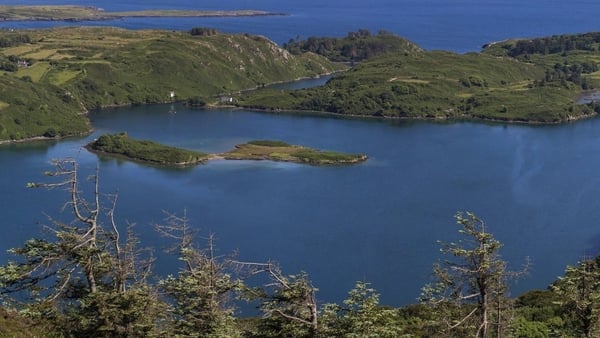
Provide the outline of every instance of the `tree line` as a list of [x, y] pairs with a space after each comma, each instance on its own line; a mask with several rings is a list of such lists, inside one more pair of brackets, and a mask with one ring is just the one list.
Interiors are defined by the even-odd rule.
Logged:
[[[600, 32], [590, 32], [592, 33], [565, 35], [553, 35], [555, 36], [519, 40], [514, 43], [505, 43], [501, 46], [507, 50], [509, 56], [514, 57], [529, 54], [559, 54], [575, 50], [594, 51], [598, 51], [598, 43], [600, 43]], [[484, 48], [489, 47], [484, 45]]]
[[[432, 282], [424, 286], [418, 303], [400, 308], [381, 306], [377, 292], [369, 283], [359, 280], [342, 303], [320, 303], [317, 297], [318, 291], [305, 271], [286, 275], [276, 262], [247, 262], [234, 255], [218, 255], [214, 236], [199, 237], [185, 210], [181, 215], [166, 214], [164, 221], [155, 225], [155, 230], [171, 243], [166, 252], [178, 258], [179, 271], [165, 277], [153, 276], [154, 252], [142, 246], [132, 224], [119, 225], [115, 216], [118, 195], [101, 193], [98, 168], [86, 181], [74, 159], [54, 160], [54, 169], [46, 173], [48, 180], [41, 183], [28, 183], [29, 188], [65, 189], [72, 219], [66, 221], [52, 218], [45, 228], [47, 235], [28, 240], [20, 247], [9, 250], [16, 258], [0, 267], [0, 292], [5, 312], [34, 322], [27, 328], [46, 336], [71, 337], [426, 337], [597, 337], [600, 331], [598, 314], [600, 310], [600, 259], [585, 260], [571, 267], [546, 290], [534, 290], [513, 300], [508, 296], [510, 281], [527, 275], [528, 262], [518, 271], [509, 271], [500, 254], [502, 243], [495, 239], [484, 221], [471, 212], [457, 213], [455, 218], [462, 239], [456, 242], [440, 242], [441, 251], [446, 258], [433, 265]], [[243, 301], [257, 303], [261, 317], [245, 318], [236, 317], [236, 305]]]
[[312, 36], [306, 39], [302, 39], [299, 35], [296, 39], [290, 39], [287, 43], [283, 44], [283, 48], [296, 55], [308, 52], [316, 53], [336, 62], [359, 62], [383, 54], [395, 52], [400, 53], [409, 52], [413, 52], [421, 49], [412, 43], [388, 31], [382, 30], [378, 31], [377, 34], [372, 34], [368, 29], [360, 29], [355, 32], [349, 32], [346, 36], [341, 38], [325, 37], [318, 37]]

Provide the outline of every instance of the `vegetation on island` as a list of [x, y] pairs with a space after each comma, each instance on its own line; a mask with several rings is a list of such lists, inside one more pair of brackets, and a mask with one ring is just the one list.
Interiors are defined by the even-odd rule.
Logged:
[[382, 30], [378, 31], [375, 35], [368, 30], [364, 29], [360, 29], [355, 32], [349, 32], [346, 37], [339, 38], [325, 37], [318, 37], [312, 36], [304, 40], [298, 36], [296, 40], [292, 39], [282, 46], [290, 52], [296, 55], [300, 55], [306, 52], [312, 52], [324, 56], [333, 61], [340, 62], [359, 62], [377, 56], [390, 53], [416, 53], [424, 51], [420, 47], [413, 43], [388, 31]]
[[[0, 290], [4, 309], [0, 333], [15, 336], [27, 336], [42, 332], [45, 336], [76, 337], [83, 336], [106, 337], [198, 337], [475, 337], [479, 338], [520, 337], [597, 337], [600, 331], [597, 313], [600, 309], [600, 259], [585, 260], [565, 269], [565, 274], [544, 290], [533, 290], [515, 298], [509, 297], [510, 280], [524, 277], [528, 264], [520, 271], [509, 271], [501, 255], [502, 243], [492, 236], [492, 227], [472, 213], [457, 213], [455, 217], [461, 240], [441, 244], [441, 251], [446, 257], [433, 265], [433, 280], [424, 286], [418, 302], [400, 308], [381, 305], [378, 293], [367, 281], [358, 281], [342, 303], [325, 303], [318, 298], [318, 290], [305, 271], [287, 275], [275, 262], [250, 262], [233, 255], [216, 254], [216, 244], [213, 235], [200, 242], [185, 212], [181, 215], [167, 213], [165, 219], [154, 227], [169, 242], [165, 254], [177, 256], [179, 263], [168, 276], [155, 275], [151, 248], [143, 249], [132, 225], [123, 226], [115, 215], [117, 195], [101, 193], [97, 171], [87, 176], [72, 158], [54, 161], [55, 169], [48, 172], [48, 181], [28, 184], [32, 188], [65, 188], [71, 221], [52, 220], [36, 238], [29, 239], [20, 247], [11, 249], [14, 259], [0, 266]], [[257, 304], [260, 317], [240, 317], [235, 311], [247, 301]]]
[[350, 154], [328, 151], [322, 151], [296, 145], [291, 145], [281, 141], [265, 140], [258, 140], [236, 145], [234, 150], [220, 154], [209, 154], [163, 145], [152, 141], [131, 139], [126, 133], [102, 135], [85, 147], [90, 151], [109, 155], [114, 155], [137, 161], [160, 165], [175, 166], [184, 166], [203, 163], [210, 159], [221, 158], [229, 160], [265, 160], [304, 163], [314, 165], [327, 165], [352, 164], [365, 161], [368, 156], [361, 154]]
[[275, 82], [287, 81], [336, 71], [342, 67], [314, 54], [293, 55], [266, 38], [244, 34], [234, 35], [222, 34], [212, 29], [197, 28], [186, 32], [151, 30], [128, 30], [109, 27], [65, 27], [39, 30], [0, 30], [0, 140], [17, 140], [46, 135], [46, 137], [76, 135], [89, 130], [85, 111], [102, 107], [165, 102], [191, 99], [218, 103], [221, 96]]
[[410, 46], [403, 51], [398, 51], [365, 60], [350, 70], [332, 79], [323, 87], [290, 91], [263, 90], [245, 94], [237, 101], [240, 106], [269, 110], [312, 111], [358, 116], [402, 118], [456, 119], [479, 119], [517, 122], [558, 123], [596, 115], [600, 109], [596, 104], [583, 105], [577, 104], [577, 98], [586, 90], [592, 90], [600, 85], [600, 54], [598, 50], [597, 33], [526, 40], [514, 40], [490, 45], [481, 53], [456, 54], [444, 51], [423, 51]]
[[184, 10], [153, 10], [118, 12], [107, 12], [100, 8], [89, 6], [63, 5], [32, 5], [26, 6], [4, 5], [0, 5], [0, 20], [5, 21], [87, 21], [114, 20], [129, 17], [213, 17], [236, 16], [251, 16], [282, 15], [276, 13], [254, 10], [210, 11]]
[[121, 156], [132, 160], [162, 165], [174, 165], [179, 166], [196, 164], [207, 160], [209, 155], [205, 153], [168, 146], [147, 140], [138, 140], [130, 138], [125, 132], [118, 134], [112, 134], [102, 135], [85, 147], [91, 151], [106, 154]]
[[281, 141], [260, 140], [252, 141], [245, 144], [236, 145], [234, 150], [221, 154], [225, 159], [236, 160], [265, 160], [304, 163], [314, 165], [351, 164], [361, 162], [366, 160], [367, 156], [363, 154], [350, 154], [328, 151], [323, 151], [296, 145], [291, 145]]

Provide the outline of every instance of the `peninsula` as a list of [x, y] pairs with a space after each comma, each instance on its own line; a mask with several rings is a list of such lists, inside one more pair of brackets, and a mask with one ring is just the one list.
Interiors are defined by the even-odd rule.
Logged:
[[322, 151], [302, 146], [292, 145], [281, 141], [263, 140], [251, 141], [247, 143], [236, 145], [234, 150], [218, 154], [209, 154], [163, 145], [152, 141], [131, 139], [126, 133], [103, 135], [85, 146], [91, 152], [115, 156], [145, 163], [168, 166], [186, 166], [199, 164], [214, 159], [237, 160], [264, 160], [299, 163], [314, 165], [333, 165], [354, 164], [367, 160], [367, 156], [362, 154], [350, 154], [328, 151]]
[[246, 94], [236, 100], [238, 106], [275, 111], [300, 111], [323, 112], [336, 115], [401, 119], [449, 119], [497, 121], [519, 123], [562, 123], [597, 115], [600, 111], [599, 103], [580, 104], [578, 99], [584, 93], [600, 89], [600, 32], [539, 38], [510, 40], [485, 46], [480, 53], [458, 54], [446, 51], [426, 51], [414, 44], [385, 32], [373, 34], [365, 30], [348, 33], [347, 38], [326, 38], [310, 37], [304, 40], [292, 41], [285, 46], [291, 54], [310, 51], [340, 61], [361, 61], [350, 70], [333, 78], [325, 86], [292, 91], [266, 89]]
[[121, 19], [131, 17], [222, 17], [255, 16], [284, 15], [285, 14], [254, 10], [211, 11], [187, 10], [151, 10], [119, 12], [109, 12], [97, 7], [68, 5], [57, 5], [15, 6], [11, 6], [5, 5], [0, 7], [0, 21], [97, 21]]

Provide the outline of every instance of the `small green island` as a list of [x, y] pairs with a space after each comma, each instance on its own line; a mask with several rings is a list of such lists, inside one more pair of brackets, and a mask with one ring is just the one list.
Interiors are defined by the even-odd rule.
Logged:
[[232, 160], [264, 160], [299, 163], [314, 165], [335, 165], [354, 164], [367, 160], [367, 155], [361, 154], [350, 154], [328, 151], [323, 151], [297, 145], [291, 145], [282, 141], [264, 140], [257, 140], [242, 144], [236, 145], [234, 150], [218, 154], [210, 154], [163, 145], [152, 141], [144, 140], [138, 140], [131, 138], [125, 133], [103, 135], [85, 146], [91, 152], [124, 158], [135, 161], [157, 165], [170, 166], [189, 166], [204, 163], [209, 160], [219, 159]]
[[148, 140], [138, 140], [130, 138], [126, 133], [120, 133], [118, 134], [109, 134], [103, 135], [85, 146], [91, 152], [126, 158], [135, 161], [159, 165], [176, 166], [183, 166], [194, 165], [208, 160], [211, 155], [208, 154], [164, 145]]

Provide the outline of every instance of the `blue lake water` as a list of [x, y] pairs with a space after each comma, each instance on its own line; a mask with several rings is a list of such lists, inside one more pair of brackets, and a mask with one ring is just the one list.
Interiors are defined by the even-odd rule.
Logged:
[[[306, 270], [320, 290], [323, 301], [341, 300], [356, 280], [370, 280], [388, 304], [404, 304], [414, 301], [430, 273], [432, 263], [439, 258], [436, 240], [456, 240], [457, 230], [452, 217], [458, 210], [471, 210], [486, 220], [491, 231], [505, 244], [503, 255], [516, 270], [528, 255], [533, 263], [530, 276], [520, 281], [513, 289], [514, 294], [532, 288], [543, 288], [562, 272], [565, 265], [600, 252], [600, 211], [597, 207], [600, 199], [600, 134], [600, 118], [566, 125], [545, 127], [493, 125], [473, 123], [449, 123], [361, 121], [225, 110], [191, 110], [176, 105], [177, 114], [169, 114], [170, 105], [103, 110], [91, 117], [96, 131], [90, 137], [51, 144], [20, 144], [0, 147], [2, 163], [14, 163], [0, 168], [4, 191], [0, 201], [5, 217], [4, 244], [14, 245], [40, 231], [40, 223], [47, 222], [43, 212], [56, 216], [64, 197], [61, 191], [25, 190], [25, 182], [43, 180], [41, 173], [49, 168], [48, 160], [69, 156], [77, 157], [83, 170], [92, 171], [98, 162], [97, 157], [81, 149], [82, 145], [103, 133], [126, 131], [130, 136], [208, 152], [221, 152], [250, 139], [277, 139], [324, 149], [366, 153], [371, 157], [366, 163], [348, 167], [316, 167], [274, 162], [218, 161], [192, 168], [166, 169], [106, 158], [99, 160], [102, 186], [106, 192], [119, 191], [118, 217], [121, 222], [135, 222], [145, 244], [160, 249], [165, 243], [152, 231], [152, 224], [162, 222], [164, 211], [180, 213], [185, 209], [194, 224], [204, 233], [215, 232], [221, 253], [237, 250], [241, 259], [259, 261], [276, 260], [290, 273]], [[158, 271], [172, 273], [159, 261]]]
[[[386, 29], [412, 40], [427, 49], [442, 49], [460, 52], [478, 51], [484, 43], [515, 37], [531, 37], [555, 34], [596, 31], [600, 29], [597, 18], [600, 2], [589, 0], [531, 0], [527, 1], [509, 0], [384, 0], [360, 1], [336, 0], [288, 0], [284, 1], [250, 0], [197, 1], [189, 0], [154, 1], [134, 0], [123, 1], [101, 0], [93, 1], [81, 0], [7, 0], [2, 4], [69, 4], [94, 6], [110, 11], [117, 11], [162, 8], [187, 9], [256, 9], [289, 14], [283, 17], [229, 18], [128, 19], [116, 21], [74, 24], [112, 25], [135, 29], [150, 28], [162, 28], [184, 30], [199, 26], [215, 27], [226, 32], [244, 32], [264, 35], [279, 43], [287, 42], [290, 38], [315, 36], [342, 36], [363, 27], [372, 30]], [[0, 27], [39, 27], [65, 25], [59, 22], [27, 23], [0, 23]]]
[[[280, 262], [285, 272], [307, 271], [320, 291], [321, 301], [340, 301], [357, 280], [368, 280], [382, 295], [383, 303], [398, 305], [414, 302], [430, 273], [432, 264], [440, 256], [436, 240], [456, 240], [457, 233], [452, 216], [459, 210], [472, 210], [487, 221], [492, 232], [505, 244], [503, 255], [516, 270], [528, 255], [533, 263], [530, 275], [513, 287], [513, 295], [531, 288], [544, 288], [579, 258], [600, 254], [600, 177], [600, 118], [558, 126], [531, 126], [473, 123], [443, 123], [392, 121], [368, 121], [267, 114], [245, 111], [190, 110], [176, 105], [177, 114], [169, 114], [169, 105], [104, 110], [91, 116], [95, 131], [90, 137], [51, 143], [0, 145], [0, 168], [3, 247], [12, 247], [40, 232], [40, 223], [48, 223], [44, 212], [56, 217], [64, 199], [60, 191], [25, 190], [25, 182], [41, 180], [51, 158], [76, 157], [86, 172], [100, 164], [102, 188], [107, 192], [119, 191], [118, 221], [135, 222], [145, 244], [159, 248], [165, 243], [152, 231], [152, 224], [162, 221], [165, 211], [179, 213], [186, 209], [191, 221], [204, 233], [215, 232], [222, 253], [238, 250], [240, 259], [262, 261], [272, 259]], [[281, 42], [298, 35], [342, 35], [357, 28], [387, 29], [415, 41], [427, 49], [448, 49], [460, 52], [476, 50], [486, 42], [512, 37], [598, 30], [596, 17], [600, 4], [592, 1], [390, 1], [355, 2], [341, 1], [257, 1], [227, 0], [211, 3], [188, 1], [136, 1], [118, 2], [59, 1], [55, 2], [92, 5], [110, 10], [156, 8], [233, 9], [248, 8], [290, 13], [280, 17], [200, 19], [138, 19], [100, 23], [132, 28], [188, 29], [195, 26], [214, 26], [224, 31], [259, 33]], [[362, 165], [343, 167], [315, 167], [272, 162], [218, 161], [192, 168], [168, 169], [97, 157], [80, 147], [101, 133], [126, 131], [131, 136], [202, 151], [219, 152], [251, 139], [277, 139], [323, 149], [367, 153], [371, 158]], [[64, 23], [0, 23], [1, 27], [37, 27]], [[170, 272], [162, 257], [157, 271]], [[48, 4], [53, 1], [20, 1], [12, 3]]]

